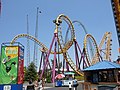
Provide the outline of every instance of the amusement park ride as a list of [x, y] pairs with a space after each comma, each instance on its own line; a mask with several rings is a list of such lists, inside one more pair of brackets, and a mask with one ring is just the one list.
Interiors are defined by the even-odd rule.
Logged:
[[[106, 60], [111, 61], [111, 34], [110, 32], [106, 32], [100, 42], [99, 47], [97, 44], [93, 36], [89, 34], [88, 33], [85, 28], [83, 24], [78, 21], [74, 21], [72, 22], [66, 15], [62, 14], [61, 14], [54, 20], [55, 28], [53, 38], [49, 48], [48, 48], [36, 38], [28, 34], [20, 34], [14, 37], [10, 43], [10, 45], [14, 45], [17, 39], [22, 38], [26, 38], [31, 40], [38, 44], [40, 47], [40, 51], [42, 52], [40, 62], [39, 71], [40, 77], [38, 78], [42, 79], [42, 77], [46, 77], [44, 75], [46, 69], [48, 68], [51, 70], [52, 74], [52, 82], [55, 83], [55, 78], [56, 74], [59, 74], [56, 72], [56, 68], [61, 69], [63, 70], [60, 72], [64, 73], [65, 68], [66, 68], [68, 72], [70, 69], [73, 69], [75, 73], [76, 73], [81, 76], [83, 76], [83, 74], [82, 69], [83, 69], [92, 65], [102, 60]], [[117, 30], [119, 45], [120, 45], [120, 8], [119, 4], [120, 4], [119, 0], [112, 0], [112, 4], [115, 20]], [[75, 37], [75, 32], [74, 23], [76, 23], [76, 22], [80, 24], [84, 30], [85, 34], [86, 34], [84, 38], [83, 44], [84, 44], [83, 48], [81, 49], [79, 44], [78, 43], [76, 35]], [[62, 29], [62, 23], [65, 22], [68, 26], [68, 28], [66, 32], [65, 40], [64, 41], [63, 31], [66, 31]], [[72, 52], [74, 56], [71, 57], [69, 48], [74, 47], [74, 52]], [[50, 59], [51, 61], [50, 55], [54, 56], [53, 57], [53, 62], [51, 66]], [[59, 67], [61, 56], [63, 60], [61, 60], [62, 64], [62, 67]], [[68, 40], [68, 33], [70, 37]], [[75, 57], [74, 60], [72, 57]], [[90, 54], [91, 52], [92, 54], [92, 55]]]
[[[34, 41], [35, 42], [41, 47], [40, 51], [42, 52], [40, 63], [39, 71], [41, 71], [40, 75], [40, 79], [42, 79], [44, 71], [48, 68], [48, 65], [52, 70], [52, 80], [53, 84], [55, 81], [55, 77], [56, 73], [55, 68], [56, 70], [56, 66], [59, 66], [59, 57], [57, 57], [57, 55], [61, 55], [63, 57], [62, 66], [62, 71], [64, 74], [65, 65], [68, 72], [71, 67], [78, 75], [84, 76], [81, 70], [86, 67], [88, 67], [100, 61], [104, 58], [107, 60], [110, 60], [109, 49], [110, 51], [111, 41], [111, 33], [107, 32], [105, 34], [103, 37], [99, 46], [99, 49], [96, 42], [93, 36], [89, 34], [88, 35], [86, 30], [85, 32], [86, 34], [85, 38], [84, 39], [84, 46], [82, 50], [81, 50], [79, 45], [77, 41], [77, 39], [75, 35], [75, 31], [73, 23], [78, 22], [78, 21], [71, 22], [71, 21], [68, 17], [63, 14], [61, 14], [56, 18], [58, 19], [54, 20], [55, 25], [55, 29], [54, 34], [50, 48], [48, 48], [42, 43], [39, 40], [32, 36], [27, 34], [20, 34], [14, 37], [12, 41], [11, 40], [11, 44], [14, 44], [18, 38], [22, 38], [24, 37]], [[67, 39], [68, 31], [69, 30], [71, 36], [69, 40], [64, 40], [63, 37], [62, 32], [61, 25], [64, 20], [68, 25], [69, 29], [67, 30], [65, 38], [66, 37]], [[69, 50], [74, 44], [75, 57], [74, 62], [72, 59], [70, 55], [68, 54], [70, 53]], [[49, 60], [50, 54], [53, 54], [54, 60], [53, 59], [53, 64], [52, 67]], [[89, 52], [91, 52], [88, 47], [88, 44], [90, 44], [93, 49], [92, 51], [93, 55], [94, 56], [90, 56]], [[104, 57], [99, 54], [103, 52], [102, 47], [105, 43], [106, 44], [105, 46]], [[85, 27], [79, 22], [82, 26], [85, 29]], [[82, 65], [83, 67], [83, 68], [81, 67]], [[74, 63], [75, 62], [77, 63]]]
[[119, 54], [120, 52], [120, 1], [118, 0], [111, 0], [111, 3], [113, 11], [114, 18], [115, 22], [117, 35], [118, 36], [119, 50]]

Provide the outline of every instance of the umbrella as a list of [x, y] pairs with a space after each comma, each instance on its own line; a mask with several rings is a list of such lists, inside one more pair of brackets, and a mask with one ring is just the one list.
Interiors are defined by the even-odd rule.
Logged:
[[63, 74], [59, 74], [55, 76], [55, 79], [61, 79], [65, 77], [65, 75]]

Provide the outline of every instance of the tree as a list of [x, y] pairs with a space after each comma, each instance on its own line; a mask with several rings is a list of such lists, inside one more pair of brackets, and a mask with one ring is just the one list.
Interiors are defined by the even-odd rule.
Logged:
[[31, 79], [33, 81], [37, 80], [38, 78], [38, 76], [35, 64], [34, 64], [32, 61], [28, 67], [27, 67], [25, 71], [24, 78], [25, 81], [29, 81]]

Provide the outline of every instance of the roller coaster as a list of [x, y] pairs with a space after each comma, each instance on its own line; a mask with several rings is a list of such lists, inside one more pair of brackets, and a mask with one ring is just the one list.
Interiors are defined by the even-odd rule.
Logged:
[[[109, 34], [110, 36], [111, 34], [107, 32], [103, 37], [99, 46], [100, 47], [98, 47], [96, 42], [93, 36], [87, 33], [84, 26], [80, 23], [85, 31], [86, 37], [85, 35], [84, 42], [84, 46], [82, 50], [81, 50], [79, 45], [77, 41], [77, 39], [75, 35], [75, 31], [73, 23], [77, 22], [79, 21], [76, 21], [72, 22], [66, 15], [62, 14], [61, 14], [54, 20], [55, 28], [53, 38], [49, 48], [44, 45], [44, 44], [34, 37], [28, 34], [20, 34], [16, 36], [12, 39], [11, 44], [12, 46], [16, 41], [17, 39], [22, 38], [27, 38], [37, 43], [40, 47], [40, 51], [42, 52], [41, 56], [40, 65], [39, 69], [40, 79], [42, 79], [44, 73], [47, 67], [49, 66], [50, 69], [52, 69], [52, 80], [53, 84], [55, 82], [56, 68], [60, 69], [59, 65], [60, 61], [60, 57], [62, 57], [62, 66], [63, 70], [62, 71], [64, 72], [65, 65], [68, 72], [70, 68], [74, 70], [77, 74], [83, 76], [82, 69], [86, 67], [88, 67], [102, 60], [103, 58], [101, 57], [104, 57], [100, 54], [102, 50], [102, 47], [105, 41], [106, 41], [107, 48], [105, 50], [105, 56], [104, 54], [105, 59], [110, 59], [110, 55], [108, 55], [110, 51], [110, 47], [111, 41]], [[68, 34], [68, 30], [67, 29], [66, 35], [64, 40], [63, 34], [63, 30], [62, 25], [63, 22], [67, 23], [67, 25], [69, 28], [70, 39], [66, 39]], [[94, 49], [94, 55], [92, 56], [90, 56], [88, 49]], [[70, 49], [74, 46], [74, 50], [73, 54], [75, 54], [75, 56], [71, 56], [70, 53], [71, 53]], [[53, 65], [50, 64], [50, 55], [53, 55]], [[92, 47], [92, 48], [88, 48], [88, 44], [90, 44], [90, 47]], [[75, 59], [74, 59], [70, 57], [75, 57]], [[83, 67], [83, 68], [80, 67], [84, 66]], [[57, 56], [58, 54], [58, 58]], [[43, 65], [42, 63], [43, 61]], [[75, 62], [77, 63], [74, 63]]]
[[113, 12], [114, 19], [116, 28], [117, 35], [118, 39], [119, 49], [119, 55], [120, 53], [120, 1], [118, 0], [111, 0], [111, 4]]
[[[106, 32], [103, 37], [99, 45], [99, 48], [93, 36], [89, 34], [86, 35], [84, 39], [84, 46], [86, 58], [87, 61], [89, 61], [88, 65], [90, 66], [102, 60], [106, 60], [111, 61], [111, 44], [112, 46], [111, 41], [112, 41], [111, 38], [111, 33], [110, 32]], [[87, 46], [89, 44], [94, 44], [90, 46], [95, 50], [92, 50], [92, 54], [95, 54], [90, 56]], [[95, 47], [92, 47], [93, 46]]]

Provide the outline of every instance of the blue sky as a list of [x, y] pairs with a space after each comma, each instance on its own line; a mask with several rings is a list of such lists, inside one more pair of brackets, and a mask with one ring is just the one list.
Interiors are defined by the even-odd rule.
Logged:
[[[28, 13], [29, 19], [29, 33], [34, 36], [36, 19], [36, 8], [39, 7], [39, 11], [43, 12], [41, 13], [39, 13], [39, 17], [38, 22], [39, 20], [38, 35], [38, 39], [48, 47], [49, 47], [52, 40], [55, 26], [53, 22], [54, 19], [60, 14], [64, 14], [70, 18], [71, 20], [72, 21], [77, 20], [83, 23], [86, 28], [88, 33], [90, 33], [95, 39], [98, 45], [99, 45], [100, 41], [102, 38], [104, 33], [107, 32], [111, 32], [112, 34], [112, 60], [116, 60], [118, 56], [118, 43], [115, 25], [114, 24], [114, 20], [112, 11], [111, 4], [110, 0], [2, 0], [2, 11], [0, 19], [0, 29], [1, 33], [0, 38], [0, 44], [4, 42], [9, 42], [18, 34], [26, 33], [27, 31], [27, 23], [26, 16]], [[79, 40], [82, 41], [83, 41], [84, 36], [83, 31], [80, 31], [80, 34], [77, 35]], [[25, 47], [26, 49], [26, 39], [24, 38], [22, 39], [18, 39], [17, 41], [21, 42]], [[83, 43], [84, 42], [80, 42], [80, 46], [82, 47]], [[31, 49], [31, 53], [32, 56], [33, 54], [33, 49]], [[31, 44], [31, 48], [34, 46]], [[31, 43], [33, 43], [31, 40], [30, 43]]]

